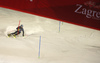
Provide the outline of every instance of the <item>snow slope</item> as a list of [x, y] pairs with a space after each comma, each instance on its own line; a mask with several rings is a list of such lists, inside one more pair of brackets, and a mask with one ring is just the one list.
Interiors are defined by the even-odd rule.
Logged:
[[[61, 30], [59, 33], [59, 21], [42, 17], [21, 12], [16, 11], [3, 8], [0, 8], [0, 63], [100, 63], [100, 31], [87, 28], [67, 23], [63, 23], [63, 25], [61, 25]], [[5, 35], [9, 32], [13, 32], [13, 30], [15, 30], [18, 25], [19, 20], [21, 20], [21, 24], [25, 25], [24, 26], [25, 33], [25, 37], [23, 37], [20, 35], [16, 38], [9, 38]], [[39, 39], [40, 35], [42, 37], [41, 40], [41, 55], [39, 60], [38, 56], [39, 44]]]

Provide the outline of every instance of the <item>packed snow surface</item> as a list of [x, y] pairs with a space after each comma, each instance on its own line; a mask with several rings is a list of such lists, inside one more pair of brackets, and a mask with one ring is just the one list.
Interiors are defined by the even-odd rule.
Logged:
[[[25, 13], [17, 11], [7, 9], [3, 8], [0, 8], [0, 63], [100, 63], [100, 31], [83, 27], [67, 23], [63, 22], [60, 27], [61, 29], [59, 33], [59, 21], [51, 19], [38, 16]], [[13, 37], [8, 38], [7, 35], [8, 33], [12, 33], [12, 32], [16, 31], [16, 27], [18, 26], [19, 22], [19, 19], [21, 22], [19, 23], [25, 25], [24, 26], [25, 35], [23, 38], [21, 33], [17, 38], [13, 38]], [[40, 58], [38, 58], [39, 47], [39, 43], [40, 37], [41, 35], [41, 43], [40, 54]]]

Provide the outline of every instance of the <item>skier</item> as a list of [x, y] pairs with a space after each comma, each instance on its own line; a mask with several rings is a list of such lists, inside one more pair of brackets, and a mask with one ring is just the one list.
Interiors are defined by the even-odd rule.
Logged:
[[13, 35], [15, 38], [15, 36], [20, 34], [22, 30], [22, 33], [23, 31], [22, 36], [24, 36], [24, 32], [23, 25], [20, 26], [19, 25], [16, 29], [18, 30], [13, 33], [7, 35], [9, 36]]

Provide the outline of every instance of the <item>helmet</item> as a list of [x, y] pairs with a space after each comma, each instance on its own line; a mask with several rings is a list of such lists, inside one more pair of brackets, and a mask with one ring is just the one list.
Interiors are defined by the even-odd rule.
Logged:
[[23, 27], [22, 23], [21, 26], [22, 27]]

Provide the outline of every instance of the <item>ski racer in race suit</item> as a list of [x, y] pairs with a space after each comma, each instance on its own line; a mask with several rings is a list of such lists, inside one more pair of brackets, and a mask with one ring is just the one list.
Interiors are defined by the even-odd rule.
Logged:
[[16, 29], [18, 30], [13, 33], [10, 34], [14, 35], [17, 35], [21, 33], [22, 30], [22, 33], [23, 31], [22, 36], [24, 36], [24, 32], [23, 25], [20, 26], [19, 25]]

